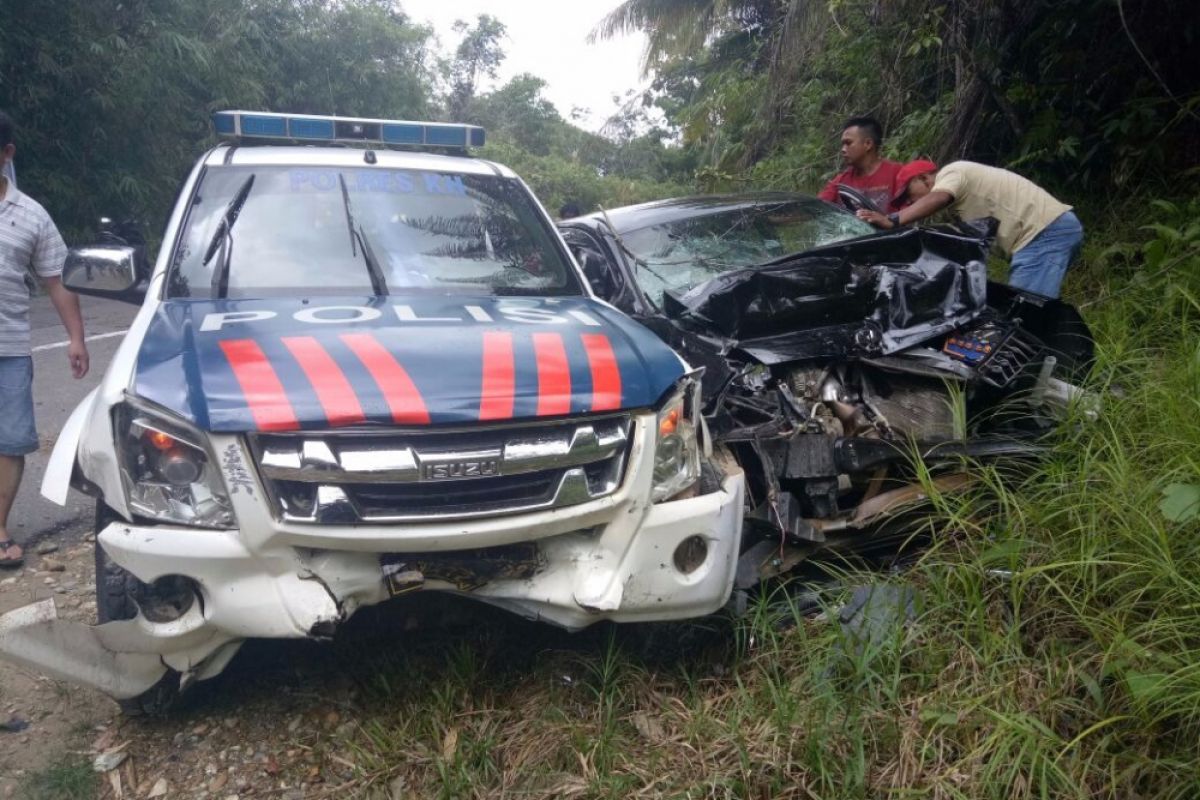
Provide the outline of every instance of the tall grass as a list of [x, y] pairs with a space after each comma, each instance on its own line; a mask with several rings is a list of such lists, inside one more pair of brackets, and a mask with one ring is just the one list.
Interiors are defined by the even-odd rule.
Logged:
[[1084, 266], [1071, 276], [1072, 300], [1085, 302], [1100, 354], [1090, 385], [1105, 398], [1096, 420], [1079, 413], [1066, 423], [1049, 458], [1023, 475], [980, 466], [972, 491], [933, 497], [935, 544], [913, 567], [897, 575], [861, 574], [846, 566], [841, 585], [888, 582], [909, 587], [920, 597], [911, 618], [901, 610], [866, 637], [838, 621], [845, 590], [824, 589], [825, 613], [806, 614], [795, 586], [763, 594], [744, 619], [733, 623], [592, 632], [569, 640], [489, 629], [454, 648], [430, 647], [408, 652], [402, 660], [369, 663], [360, 725], [347, 744], [358, 770], [349, 782], [330, 787], [331, 796], [585, 798], [1194, 798], [1200, 793], [1200, 516], [1163, 502], [1180, 486], [1200, 485], [1200, 232], [1196, 203], [1180, 208], [1163, 231], [1128, 227], [1105, 240], [1093, 235]]

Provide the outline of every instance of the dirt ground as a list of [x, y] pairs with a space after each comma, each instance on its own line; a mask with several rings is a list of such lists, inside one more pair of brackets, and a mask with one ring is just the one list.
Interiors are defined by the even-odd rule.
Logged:
[[[71, 752], [88, 746], [92, 739], [113, 726], [118, 710], [115, 704], [101, 694], [47, 679], [0, 660], [0, 750], [0, 797], [17, 797], [21, 785], [29, 773], [45, 769]], [[92, 547], [81, 530], [73, 529], [29, 546], [24, 569], [0, 571], [0, 613], [52, 596], [62, 617], [95, 621], [95, 592]]]
[[[288, 798], [339, 796], [337, 785], [350, 778], [354, 765], [351, 755], [338, 753], [338, 744], [348, 733], [355, 687], [339, 678], [339, 670], [323, 661], [320, 644], [292, 643], [255, 643], [237, 657], [226, 675], [189, 693], [181, 707], [164, 718], [124, 717], [114, 702], [99, 693], [48, 679], [0, 660], [0, 799], [25, 797], [30, 776], [70, 761], [76, 764], [103, 756], [116, 767], [98, 775], [98, 798]], [[30, 546], [23, 570], [0, 572], [0, 613], [52, 596], [62, 617], [95, 622], [93, 546], [86, 531], [74, 528]]]

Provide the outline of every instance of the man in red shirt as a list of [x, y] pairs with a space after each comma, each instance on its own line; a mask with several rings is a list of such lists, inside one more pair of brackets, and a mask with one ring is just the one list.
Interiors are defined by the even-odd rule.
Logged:
[[904, 190], [896, 180], [902, 164], [882, 158], [880, 151], [883, 139], [882, 125], [871, 116], [849, 118], [844, 126], [841, 141], [841, 158], [847, 168], [830, 180], [817, 196], [821, 199], [833, 203], [838, 203], [837, 188], [839, 184], [854, 188], [869, 198], [885, 213], [896, 210], [892, 204], [895, 197]]

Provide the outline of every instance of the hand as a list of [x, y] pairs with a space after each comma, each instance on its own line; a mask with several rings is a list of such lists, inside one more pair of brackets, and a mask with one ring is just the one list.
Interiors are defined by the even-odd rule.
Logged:
[[861, 209], [856, 212], [856, 216], [861, 220], [865, 221], [878, 228], [889, 229], [895, 227], [885, 215], [879, 212], [866, 209]]
[[81, 379], [87, 374], [90, 364], [89, 355], [85, 343], [81, 340], [77, 341], [72, 341], [69, 345], [67, 351], [68, 359], [74, 379]]

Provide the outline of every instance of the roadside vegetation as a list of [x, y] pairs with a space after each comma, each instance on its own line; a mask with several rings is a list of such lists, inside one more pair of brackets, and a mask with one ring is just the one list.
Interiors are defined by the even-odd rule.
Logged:
[[[414, 797], [943, 798], [1188, 798], [1200, 796], [1200, 330], [1200, 198], [1196, 193], [1200, 97], [1191, 44], [1200, 34], [1189, 1], [1079, 0], [1050, 4], [905, 0], [627, 2], [599, 32], [648, 31], [653, 90], [616, 113], [606, 135], [583, 132], [543, 99], [536, 75], [484, 88], [504, 52], [496, 19], [480, 17], [444, 49], [393, 4], [377, 0], [84, 3], [49, 0], [13, 11], [0, 32], [0, 102], [21, 124], [19, 180], [75, 232], [101, 214], [137, 216], [158, 225], [185, 167], [208, 139], [207, 114], [220, 106], [400, 117], [443, 116], [484, 124], [492, 137], [486, 153], [520, 172], [552, 211], [568, 199], [590, 209], [697, 191], [813, 187], [836, 168], [834, 138], [845, 115], [874, 111], [890, 129], [889, 156], [967, 157], [1017, 169], [1077, 206], [1087, 232], [1085, 252], [1064, 287], [1097, 336], [1097, 362], [1087, 384], [1101, 399], [1094, 420], [1080, 407], [1044, 463], [1022, 473], [982, 468], [969, 493], [932, 497], [934, 545], [905, 570], [890, 573], [833, 564], [838, 581], [812, 598], [796, 583], [757, 597], [744, 617], [648, 631], [596, 630], [572, 638], [499, 623], [402, 648], [369, 648], [344, 665], [358, 687], [352, 726], [331, 740], [304, 743], [340, 775], [314, 796]], [[913, 593], [913, 613], [886, 614], [866, 637], [839, 617], [853, 586], [881, 583]], [[37, 775], [29, 796], [55, 797], [57, 776]], [[144, 124], [153, 97], [155, 125]]]

